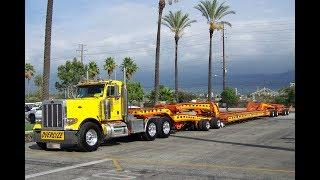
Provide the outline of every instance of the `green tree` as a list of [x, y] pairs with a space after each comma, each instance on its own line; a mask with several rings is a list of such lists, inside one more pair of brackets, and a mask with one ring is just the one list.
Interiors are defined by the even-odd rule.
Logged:
[[104, 69], [107, 71], [109, 79], [111, 79], [111, 76], [113, 72], [117, 66], [115, 60], [113, 59], [115, 58], [109, 57], [105, 60]]
[[279, 90], [280, 95], [275, 98], [275, 102], [278, 103], [285, 104], [286, 106], [290, 106], [290, 105], [294, 106], [295, 104], [295, 88], [293, 87], [285, 87], [287, 88], [283, 88]]
[[80, 81], [84, 79], [86, 73], [85, 66], [79, 61], [75, 58], [71, 61], [66, 61], [65, 65], [62, 65], [58, 66], [58, 73], [57, 71], [59, 81], [55, 83], [55, 87], [61, 92], [63, 92], [70, 89], [71, 88], [75, 85], [77, 85]]
[[46, 100], [49, 99], [49, 88], [50, 70], [50, 60], [51, 42], [51, 33], [52, 23], [53, 5], [53, 0], [48, 0], [47, 7], [46, 21], [45, 32], [44, 54], [44, 63], [43, 78], [43, 83], [42, 88], [43, 86], [42, 96], [42, 100]]
[[175, 45], [175, 92], [177, 95], [178, 91], [178, 43], [180, 38], [182, 37], [183, 31], [185, 28], [191, 26], [192, 23], [196, 22], [196, 20], [190, 20], [189, 18], [189, 14], [184, 14], [180, 11], [174, 12], [174, 13], [170, 11], [169, 14], [164, 17], [163, 20], [162, 24], [166, 26], [174, 33]]
[[212, 83], [211, 85], [212, 77], [212, 37], [214, 30], [221, 30], [225, 24], [231, 27], [230, 23], [225, 21], [221, 21], [222, 18], [229, 14], [235, 14], [235, 12], [233, 11], [229, 11], [230, 6], [226, 5], [224, 5], [225, 3], [224, 2], [220, 4], [215, 0], [210, 0], [212, 1], [206, 0], [208, 1], [200, 1], [200, 2], [195, 8], [200, 11], [205, 18], [206, 18], [207, 22], [209, 25], [209, 34], [210, 38], [209, 55], [208, 76], [208, 101], [211, 101]]
[[[161, 85], [159, 87], [159, 101], [174, 102], [175, 102], [175, 94], [173, 90], [168, 87]], [[154, 99], [155, 95], [155, 91], [153, 89], [148, 96], [148, 97], [150, 100]]]
[[[158, 13], [157, 30], [157, 34], [156, 47], [155, 64], [155, 85], [154, 83], [155, 96], [153, 100], [154, 103], [152, 104], [156, 104], [158, 100], [159, 94], [159, 71], [160, 53], [160, 48], [161, 26], [162, 14], [164, 9], [166, 5], [166, 0], [159, 0], [158, 7]], [[178, 0], [167, 0], [170, 6], [172, 3], [173, 2], [178, 2]]]
[[129, 102], [132, 103], [135, 101], [137, 102], [141, 102], [143, 100], [144, 94], [143, 88], [140, 82], [129, 82], [128, 84], [127, 82], [128, 98]]
[[197, 98], [197, 94], [196, 96], [195, 94], [184, 91], [178, 91], [177, 98], [178, 103], [186, 102], [190, 102], [192, 100]]
[[123, 73], [125, 67], [126, 71], [126, 77], [129, 81], [130, 80], [135, 72], [137, 72], [138, 68], [137, 64], [135, 62], [132, 58], [128, 57], [125, 57], [120, 67]]
[[87, 67], [85, 68], [88, 68], [88, 73], [89, 79], [96, 79], [98, 75], [100, 72], [100, 71], [95, 61], [90, 61]]
[[25, 66], [25, 79], [27, 79], [27, 87], [28, 87], [27, 91], [29, 91], [29, 82], [34, 75], [35, 73], [34, 67], [29, 63], [26, 63]]
[[223, 103], [226, 103], [226, 109], [228, 112], [228, 108], [233, 105], [235, 105], [239, 102], [239, 98], [236, 94], [235, 90], [231, 88], [227, 87], [226, 88], [221, 94], [221, 100], [219, 100]]

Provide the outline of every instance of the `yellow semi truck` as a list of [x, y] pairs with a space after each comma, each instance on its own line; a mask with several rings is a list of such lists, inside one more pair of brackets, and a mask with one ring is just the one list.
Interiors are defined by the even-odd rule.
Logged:
[[48, 144], [72, 144], [77, 145], [80, 150], [85, 151], [95, 151], [104, 140], [117, 137], [127, 136], [133, 134], [140, 134], [143, 139], [151, 141], [158, 137], [169, 137], [171, 128], [170, 121], [164, 117], [153, 117], [144, 119], [140, 119], [128, 114], [127, 92], [125, 83], [121, 81], [113, 80], [107, 81], [87, 81], [77, 85], [77, 89], [76, 98], [63, 100], [48, 100], [43, 102], [42, 107], [42, 119], [37, 120], [33, 128], [33, 139], [41, 149], [46, 149]]

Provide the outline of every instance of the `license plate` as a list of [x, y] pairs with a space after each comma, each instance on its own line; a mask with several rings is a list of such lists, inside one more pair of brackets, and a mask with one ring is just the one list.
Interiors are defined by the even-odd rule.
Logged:
[[62, 131], [41, 131], [41, 139], [46, 140], [64, 140], [64, 132]]

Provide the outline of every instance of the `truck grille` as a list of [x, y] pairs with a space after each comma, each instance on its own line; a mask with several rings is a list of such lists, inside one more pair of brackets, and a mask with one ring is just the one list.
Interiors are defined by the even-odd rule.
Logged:
[[43, 103], [42, 112], [42, 124], [44, 129], [63, 129], [64, 127], [64, 119], [65, 115], [63, 103], [62, 101], [49, 101]]

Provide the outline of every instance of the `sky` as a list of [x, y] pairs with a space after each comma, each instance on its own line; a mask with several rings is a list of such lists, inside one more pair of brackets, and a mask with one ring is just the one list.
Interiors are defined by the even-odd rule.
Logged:
[[[140, 69], [134, 77], [135, 80], [143, 80], [149, 82], [149, 87], [153, 84], [154, 72], [155, 50], [158, 8], [158, 0], [152, 0], [54, 0], [53, 11], [50, 89], [54, 89], [54, 83], [57, 79], [56, 72], [58, 66], [76, 57], [80, 60], [79, 48], [79, 44], [85, 44], [84, 62], [96, 61], [100, 69], [102, 77], [106, 77], [106, 73], [101, 65], [106, 57], [115, 57], [117, 64], [121, 64], [124, 57], [133, 57]], [[226, 27], [226, 40], [225, 47], [227, 67], [227, 74], [266, 74], [279, 73], [294, 70], [295, 59], [295, 5], [293, 0], [227, 0], [226, 2], [236, 14], [227, 16], [223, 19], [231, 23], [232, 27]], [[181, 10], [185, 13], [189, 13], [189, 17], [198, 21], [185, 30], [179, 42], [179, 76], [182, 81], [191, 76], [202, 76], [206, 77], [208, 68], [209, 35], [207, 22], [200, 12], [193, 7], [200, 1], [198, 0], [180, 0], [180, 2], [165, 6], [164, 15], [171, 11]], [[41, 74], [43, 67], [44, 35], [45, 30], [46, 0], [26, 0], [25, 11], [25, 61], [32, 64], [35, 68], [37, 74]], [[161, 27], [160, 83], [166, 83], [173, 84], [174, 64], [174, 35], [167, 27]], [[222, 41], [221, 32], [214, 32], [213, 43], [213, 75], [221, 76], [222, 71]], [[119, 69], [114, 76], [118, 79], [121, 75]]]

